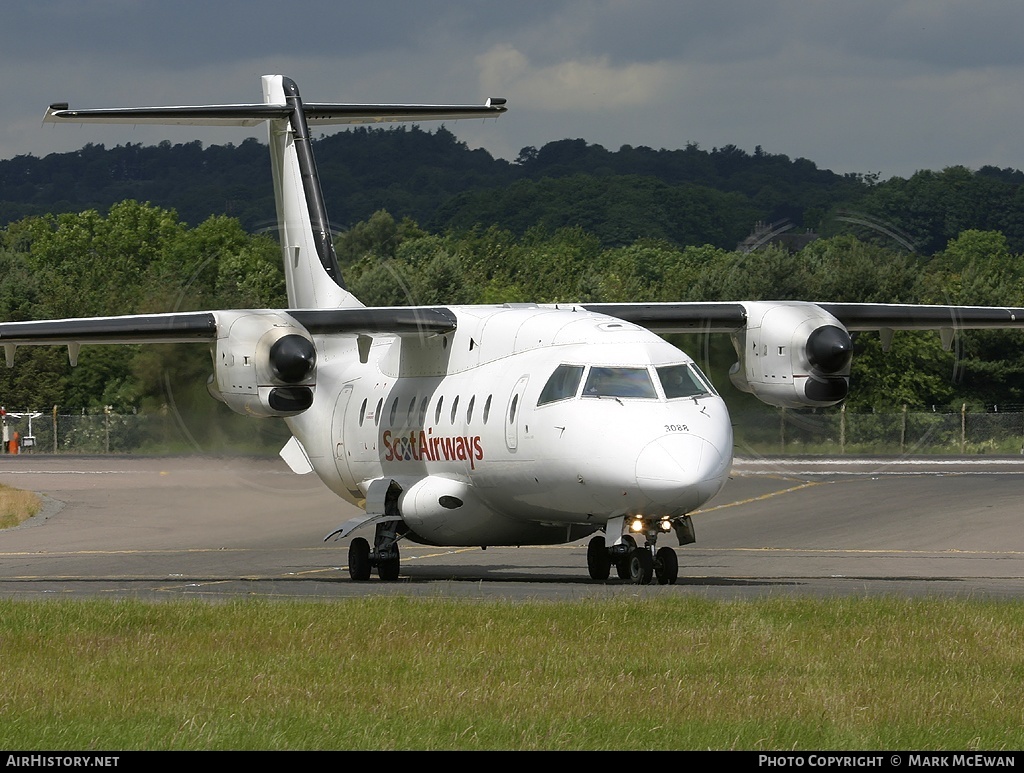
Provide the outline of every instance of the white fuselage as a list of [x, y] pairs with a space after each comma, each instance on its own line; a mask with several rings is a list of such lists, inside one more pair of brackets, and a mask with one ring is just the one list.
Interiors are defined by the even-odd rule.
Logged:
[[[455, 332], [434, 338], [376, 339], [365, 364], [358, 361], [352, 341], [328, 337], [316, 341], [320, 354], [314, 407], [288, 421], [321, 479], [339, 495], [364, 507], [371, 483], [387, 478], [401, 486], [400, 514], [418, 539], [443, 545], [526, 544], [575, 540], [621, 515], [676, 516], [692, 511], [714, 496], [723, 486], [732, 461], [732, 431], [726, 406], [683, 352], [643, 328], [578, 307], [450, 307], [459, 319]], [[663, 380], [671, 365], [692, 368], [706, 387], [688, 396], [667, 397]], [[621, 384], [604, 393], [595, 386], [600, 374], [649, 380], [640, 394]]]

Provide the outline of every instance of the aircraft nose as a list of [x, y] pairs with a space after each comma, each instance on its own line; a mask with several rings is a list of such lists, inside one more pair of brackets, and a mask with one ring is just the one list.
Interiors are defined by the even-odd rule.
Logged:
[[636, 467], [636, 478], [639, 489], [656, 504], [673, 509], [682, 507], [688, 510], [697, 508], [716, 494], [724, 484], [729, 468], [729, 460], [717, 447], [706, 439], [692, 434], [672, 434], [663, 436], [648, 444], [638, 455]]

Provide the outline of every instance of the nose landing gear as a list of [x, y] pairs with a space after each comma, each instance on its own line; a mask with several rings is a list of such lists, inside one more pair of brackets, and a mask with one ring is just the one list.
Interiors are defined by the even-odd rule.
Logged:
[[634, 548], [629, 552], [625, 560], [627, 577], [633, 584], [650, 584], [654, 573], [654, 560], [648, 546]]
[[[674, 529], [681, 545], [696, 541], [689, 515], [676, 519], [646, 519], [638, 517], [627, 519], [621, 517], [610, 520], [606, 528], [607, 535], [620, 534], [616, 542], [608, 546], [605, 536], [597, 535], [590, 540], [587, 557], [589, 573], [592, 579], [602, 581], [608, 579], [613, 564], [619, 578], [635, 584], [651, 584], [656, 577], [658, 584], [666, 585], [675, 584], [678, 577], [678, 557], [671, 547], [656, 548], [658, 535]], [[643, 546], [638, 546], [634, 535], [644, 534], [645, 540]], [[627, 527], [631, 533], [622, 533]]]

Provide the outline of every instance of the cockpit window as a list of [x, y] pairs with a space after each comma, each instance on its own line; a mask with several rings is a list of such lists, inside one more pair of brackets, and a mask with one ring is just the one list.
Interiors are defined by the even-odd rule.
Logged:
[[574, 397], [576, 393], [584, 370], [583, 366], [563, 365], [557, 367], [543, 388], [537, 404], [539, 406], [549, 403]]
[[670, 366], [658, 367], [657, 372], [667, 399], [686, 397], [694, 397], [713, 393], [712, 389], [697, 368], [688, 364], [679, 364]]
[[583, 397], [614, 397], [656, 399], [657, 396], [647, 368], [631, 368], [591, 367], [583, 393]]

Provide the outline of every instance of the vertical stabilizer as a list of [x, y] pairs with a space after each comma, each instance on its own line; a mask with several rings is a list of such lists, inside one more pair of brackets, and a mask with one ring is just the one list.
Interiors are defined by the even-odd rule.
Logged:
[[289, 308], [331, 308], [361, 306], [360, 302], [345, 289], [332, 240], [324, 201], [316, 169], [305, 113], [296, 84], [289, 78], [279, 75], [267, 75], [262, 78], [264, 101], [269, 105], [288, 105], [287, 117], [269, 120], [269, 139], [278, 223], [278, 235], [281, 246], [287, 285]]

